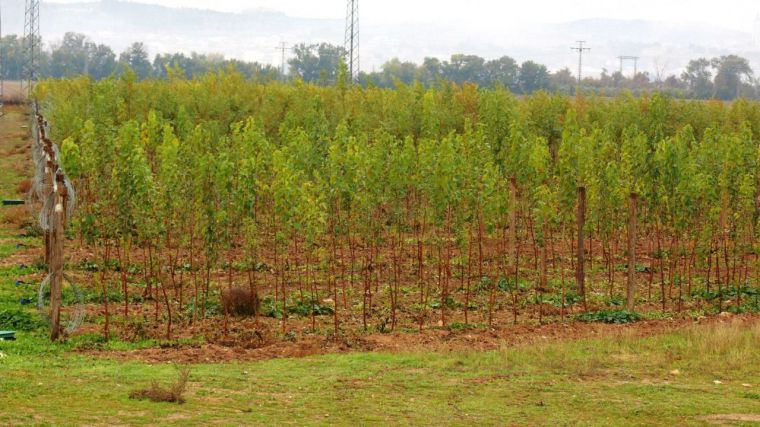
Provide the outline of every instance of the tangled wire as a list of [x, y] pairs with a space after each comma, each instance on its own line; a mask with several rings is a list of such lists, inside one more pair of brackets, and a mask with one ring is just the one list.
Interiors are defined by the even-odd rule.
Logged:
[[[68, 334], [74, 332], [83, 322], [85, 315], [83, 300], [83, 295], [80, 289], [74, 283], [69, 276], [64, 273], [63, 278], [70, 286], [74, 295], [75, 301], [75, 305], [65, 331]], [[46, 290], [49, 286], [53, 278], [56, 273], [49, 273], [41, 283], [38, 292], [37, 307], [40, 315], [52, 326], [52, 320], [45, 307], [45, 299], [47, 292]]]
[[[66, 175], [61, 164], [59, 147], [48, 138], [49, 130], [48, 123], [38, 111], [38, 106], [34, 102], [33, 107], [35, 114], [32, 124], [32, 158], [34, 166], [34, 175], [27, 199], [27, 204], [33, 215], [37, 212], [39, 226], [46, 234], [54, 232], [58, 226], [65, 226], [73, 214], [76, 204], [76, 195], [74, 187]], [[45, 309], [45, 302], [46, 290], [56, 275], [61, 274], [64, 281], [68, 282], [73, 291], [76, 300], [74, 309], [70, 318], [66, 333], [71, 333], [81, 325], [85, 315], [82, 294], [71, 279], [62, 271], [51, 271], [40, 285], [38, 293], [38, 310], [52, 325], [52, 320]], [[57, 224], [62, 220], [64, 224]]]

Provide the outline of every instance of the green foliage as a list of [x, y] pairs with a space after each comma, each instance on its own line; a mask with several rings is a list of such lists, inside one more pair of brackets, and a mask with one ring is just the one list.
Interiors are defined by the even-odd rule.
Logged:
[[584, 313], [576, 316], [576, 319], [583, 322], [598, 322], [612, 324], [623, 324], [637, 322], [643, 318], [640, 314], [623, 310], [611, 310], [609, 311], [600, 311]]
[[32, 313], [26, 310], [6, 308], [4, 309], [0, 309], [0, 329], [5, 330], [33, 331], [48, 326], [36, 313]]
[[323, 315], [329, 315], [333, 313], [333, 309], [329, 306], [323, 305], [318, 301], [314, 301], [309, 298], [305, 298], [302, 300], [297, 300], [288, 304], [288, 313], [305, 317], [313, 314], [318, 316]]
[[[739, 261], [739, 272], [751, 261], [741, 253], [753, 253], [760, 210], [756, 202], [760, 161], [760, 104], [741, 102], [730, 105], [680, 101], [659, 93], [650, 96], [577, 99], [543, 93], [516, 99], [506, 88], [480, 89], [473, 84], [449, 85], [398, 84], [395, 90], [351, 85], [338, 56], [330, 60], [330, 75], [318, 76], [314, 69], [331, 46], [298, 46], [294, 70], [306, 80], [287, 84], [247, 80], [231, 69], [192, 78], [174, 76], [167, 81], [140, 81], [133, 72], [107, 81], [71, 80], [41, 82], [38, 93], [56, 140], [62, 141], [64, 162], [80, 192], [80, 207], [72, 230], [90, 244], [109, 245], [125, 263], [139, 250], [170, 256], [156, 257], [158, 271], [189, 272], [187, 254], [194, 254], [194, 275], [232, 266], [239, 273], [256, 272], [263, 284], [275, 281], [291, 299], [296, 281], [307, 289], [342, 270], [353, 255], [348, 287], [353, 290], [366, 272], [373, 278], [391, 277], [394, 264], [402, 265], [402, 276], [422, 265], [423, 282], [413, 288], [446, 284], [452, 301], [462, 301], [462, 287], [451, 278], [467, 276], [467, 287], [475, 299], [494, 294], [497, 309], [514, 296], [516, 305], [538, 303], [561, 305], [562, 290], [542, 270], [555, 279], [561, 268], [567, 272], [579, 187], [587, 192], [586, 235], [619, 265], [620, 239], [627, 231], [630, 195], [637, 195], [639, 234], [658, 239], [653, 257], [667, 269], [680, 268], [693, 249], [698, 265], [719, 243], [725, 255]], [[326, 312], [329, 308], [298, 300], [283, 305], [294, 314]], [[534, 75], [515, 78], [508, 88], [541, 84], [541, 70], [526, 62]], [[452, 59], [457, 75], [485, 65], [466, 55]], [[459, 305], [431, 295], [426, 306], [414, 307], [417, 314]], [[118, 265], [127, 272], [127, 288], [134, 288], [145, 267]], [[517, 278], [513, 272], [512, 231], [521, 247]], [[281, 318], [285, 309], [265, 300], [265, 314]], [[579, 299], [566, 285], [565, 305], [573, 306]], [[130, 63], [140, 59], [140, 46], [132, 46]], [[93, 273], [102, 260], [80, 266]], [[210, 273], [202, 285], [212, 288], [216, 281]], [[505, 70], [519, 68], [504, 59]], [[648, 267], [636, 266], [637, 273], [649, 273]], [[728, 286], [722, 299], [734, 298]], [[673, 286], [685, 283], [676, 273]], [[617, 307], [621, 300], [601, 301]]]
[[278, 304], [272, 297], [268, 296], [262, 300], [261, 305], [261, 312], [264, 316], [271, 317], [278, 319], [282, 319], [283, 315], [282, 304]]

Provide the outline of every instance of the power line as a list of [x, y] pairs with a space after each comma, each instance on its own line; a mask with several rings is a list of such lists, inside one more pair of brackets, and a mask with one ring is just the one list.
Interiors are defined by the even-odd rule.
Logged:
[[571, 47], [571, 51], [572, 50], [578, 51], [579, 56], [578, 67], [578, 81], [576, 93], [580, 92], [582, 80], [582, 66], [583, 52], [592, 50], [589, 48], [584, 46], [586, 42], [581, 40], [580, 40], [575, 43], [577, 43], [577, 47]]
[[26, 49], [24, 72], [22, 79], [22, 84], [25, 79], [30, 99], [34, 83], [38, 80], [39, 75], [41, 39], [40, 34], [40, 18], [39, 14], [40, 8], [40, 0], [26, 0], [25, 7], [24, 42]]
[[346, 63], [352, 82], [357, 82], [360, 68], [359, 41], [359, 13], [358, 0], [347, 0], [346, 23], [344, 45], [346, 52]]

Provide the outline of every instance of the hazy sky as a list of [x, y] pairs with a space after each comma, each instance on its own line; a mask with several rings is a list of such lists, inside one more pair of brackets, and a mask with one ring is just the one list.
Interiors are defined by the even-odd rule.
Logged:
[[[459, 23], [465, 27], [486, 27], [494, 28], [505, 23], [526, 22], [564, 22], [578, 19], [602, 17], [608, 18], [662, 20], [667, 21], [710, 22], [717, 26], [745, 31], [752, 31], [755, 18], [760, 10], [760, 1], [756, 0], [574, 0], [538, 0], [516, 1], [494, 0], [360, 0], [361, 19], [368, 23], [405, 23], [417, 21], [447, 23]], [[177, 7], [185, 6], [237, 12], [247, 9], [264, 8], [283, 11], [290, 15], [305, 17], [344, 18], [346, 0], [139, 0], [143, 3], [151, 3]], [[48, 0], [52, 1], [69, 2], [73, 0]]]

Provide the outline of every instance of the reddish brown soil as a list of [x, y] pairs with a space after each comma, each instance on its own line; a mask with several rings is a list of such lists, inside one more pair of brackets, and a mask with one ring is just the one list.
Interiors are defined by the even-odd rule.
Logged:
[[755, 315], [733, 316], [725, 314], [708, 318], [648, 321], [625, 325], [614, 325], [574, 322], [552, 324], [532, 327], [520, 325], [496, 330], [451, 331], [442, 329], [431, 329], [418, 333], [405, 333], [373, 334], [338, 338], [309, 335], [299, 338], [296, 342], [275, 341], [258, 348], [247, 349], [239, 343], [191, 345], [167, 348], [153, 348], [129, 351], [81, 351], [86, 355], [123, 360], [136, 360], [151, 363], [179, 363], [183, 364], [206, 363], [220, 363], [234, 361], [255, 361], [279, 358], [302, 357], [322, 354], [375, 351], [383, 352], [434, 351], [440, 352], [463, 351], [487, 351], [522, 345], [610, 337], [641, 337], [661, 334], [699, 324], [710, 324], [731, 321], [752, 323], [760, 321], [760, 316]]
[[[341, 333], [336, 337], [329, 335], [333, 329], [333, 316], [319, 316], [315, 323], [316, 333], [312, 332], [311, 318], [289, 318], [285, 324], [273, 318], [247, 319], [230, 319], [225, 333], [222, 315], [193, 322], [186, 317], [178, 321], [176, 311], [180, 309], [174, 289], [167, 285], [167, 291], [173, 298], [174, 319], [171, 339], [202, 337], [207, 344], [171, 346], [124, 352], [81, 350], [85, 354], [122, 360], [141, 360], [149, 362], [214, 363], [235, 360], [257, 360], [359, 351], [401, 351], [418, 350], [433, 351], [494, 350], [508, 346], [609, 336], [643, 336], [663, 333], [697, 323], [725, 321], [725, 317], [693, 319], [685, 315], [675, 320], [649, 321], [628, 325], [609, 325], [562, 321], [560, 310], [548, 304], [519, 306], [518, 325], [513, 325], [511, 301], [508, 294], [500, 294], [494, 308], [492, 329], [481, 326], [488, 323], [488, 291], [473, 292], [471, 301], [479, 307], [469, 313], [468, 323], [480, 325], [477, 329], [454, 331], [442, 328], [440, 311], [427, 308], [423, 315], [424, 327], [419, 331], [419, 311], [413, 308], [420, 300], [414, 261], [407, 260], [402, 267], [402, 292], [400, 296], [397, 331], [392, 333], [364, 332], [361, 307], [362, 295], [361, 272], [356, 270], [356, 282], [349, 290], [346, 304], [341, 291], [338, 299]], [[166, 308], [163, 302], [158, 303], [150, 297], [160, 297], [156, 289], [143, 304], [131, 304], [129, 320], [123, 318], [123, 304], [110, 304], [111, 332], [124, 339], [163, 338], [167, 336]], [[390, 301], [386, 286], [390, 279], [384, 275], [373, 286], [373, 302], [367, 321], [367, 331], [388, 329]], [[599, 298], [608, 293], [606, 272], [601, 268], [601, 248], [597, 242], [590, 258], [595, 269], [589, 265], [588, 283], [593, 285], [599, 300], [589, 309], [609, 309]], [[652, 290], [648, 272], [637, 275], [638, 295], [646, 296], [652, 292], [650, 302], [636, 307], [641, 312], [659, 312], [657, 276]], [[18, 235], [30, 216], [21, 208], [4, 211], [0, 225], [6, 235]], [[97, 260], [103, 254], [80, 246], [79, 239], [67, 242], [66, 259], [71, 267], [85, 260]], [[0, 265], [31, 264], [42, 257], [42, 249], [24, 249], [1, 261]], [[100, 276], [69, 268], [67, 272], [82, 289], [100, 290]], [[521, 276], [530, 284], [535, 283], [535, 267], [528, 244], [524, 242]], [[426, 266], [427, 302], [440, 298], [433, 276], [435, 265]], [[265, 272], [259, 279], [260, 297], [274, 294], [274, 276]], [[211, 290], [218, 290], [227, 287], [227, 272], [218, 270], [211, 273]], [[317, 285], [321, 302], [329, 306], [335, 306], [327, 284], [322, 276]], [[495, 273], [493, 240], [484, 244], [488, 273]], [[294, 271], [288, 271], [288, 295], [297, 298], [300, 283]], [[462, 307], [447, 311], [447, 324], [465, 323]], [[460, 280], [452, 278], [451, 294], [460, 305], [464, 300]], [[85, 323], [75, 334], [103, 333], [102, 324]], [[559, 260], [560, 268], [564, 268], [568, 288], [573, 287], [570, 258]], [[105, 306], [92, 304], [85, 307], [90, 319], [103, 317]], [[189, 272], [184, 277], [184, 303], [191, 301], [193, 284]], [[615, 294], [620, 294], [625, 278], [625, 272], [615, 271]], [[132, 264], [143, 265], [146, 254], [136, 249], [130, 258]], [[114, 289], [120, 289], [118, 273], [108, 271], [106, 279]], [[233, 284], [247, 287], [245, 273], [235, 273]], [[21, 278], [31, 283], [43, 280], [44, 273]], [[535, 297], [534, 290], [530, 289], [519, 296], [523, 302]], [[272, 260], [271, 247], [262, 249], [263, 259]], [[646, 238], [641, 238], [639, 252], [647, 253]], [[565, 240], [565, 247], [557, 247], [558, 253], [572, 253]], [[578, 313], [580, 304], [567, 310], [567, 315]], [[404, 259], [412, 257], [414, 248], [406, 248]], [[618, 249], [615, 265], [625, 263]], [[360, 246], [357, 250], [357, 262], [365, 257]], [[651, 259], [642, 255], [640, 263], [648, 266]], [[130, 276], [130, 284], [141, 278], [138, 274]], [[379, 270], [388, 273], [388, 266], [378, 264]], [[181, 262], [186, 262], [189, 254], [181, 252]], [[13, 163], [13, 167], [27, 170], [26, 165]], [[683, 308], [699, 309], [701, 302]], [[243, 259], [242, 253], [234, 253], [234, 260]], [[142, 291], [130, 286], [132, 296]], [[668, 300], [668, 310], [674, 311], [673, 302]], [[757, 317], [747, 316], [741, 318], [756, 321]], [[307, 298], [309, 286], [304, 286]], [[4, 148], [17, 150], [16, 146]]]

